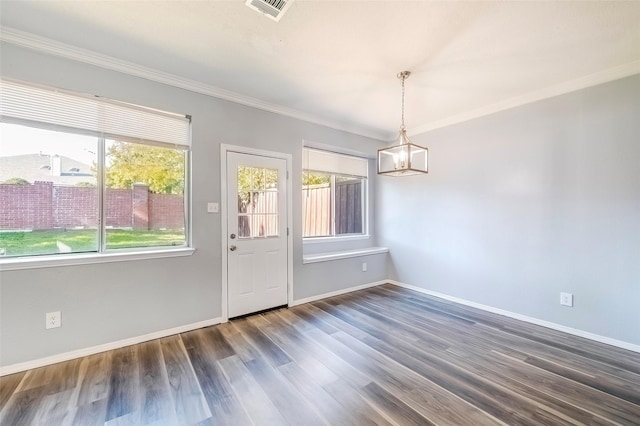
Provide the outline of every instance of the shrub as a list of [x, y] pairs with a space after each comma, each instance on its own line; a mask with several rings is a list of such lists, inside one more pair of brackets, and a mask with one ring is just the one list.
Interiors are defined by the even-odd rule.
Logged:
[[21, 185], [30, 185], [30, 182], [25, 179], [17, 177], [13, 177], [8, 179], [3, 182], [4, 184]]

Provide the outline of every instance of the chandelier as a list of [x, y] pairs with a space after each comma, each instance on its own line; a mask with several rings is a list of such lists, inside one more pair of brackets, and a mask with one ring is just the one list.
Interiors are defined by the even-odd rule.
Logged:
[[405, 127], [404, 116], [405, 80], [411, 75], [410, 71], [402, 71], [396, 76], [402, 81], [402, 119], [399, 134], [393, 145], [387, 148], [378, 150], [378, 174], [396, 176], [402, 176], [420, 174], [428, 172], [428, 149], [414, 144], [407, 135]]

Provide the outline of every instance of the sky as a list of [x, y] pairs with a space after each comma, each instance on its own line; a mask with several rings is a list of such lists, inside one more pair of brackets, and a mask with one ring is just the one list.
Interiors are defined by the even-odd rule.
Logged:
[[27, 154], [36, 154], [40, 153], [48, 155], [56, 155], [65, 156], [88, 165], [92, 164], [96, 161], [97, 143], [97, 137], [78, 135], [4, 123], [0, 123], [0, 156], [4, 157]]

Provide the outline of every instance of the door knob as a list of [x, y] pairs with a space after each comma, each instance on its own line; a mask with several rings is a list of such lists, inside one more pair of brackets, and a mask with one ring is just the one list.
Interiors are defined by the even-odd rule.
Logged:
[[234, 245], [232, 245], [229, 247], [230, 251], [234, 251], [238, 248]]

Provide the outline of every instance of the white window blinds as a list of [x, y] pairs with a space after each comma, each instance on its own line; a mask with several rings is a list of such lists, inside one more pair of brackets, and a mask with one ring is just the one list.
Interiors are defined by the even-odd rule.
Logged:
[[33, 86], [2, 79], [0, 83], [0, 121], [42, 127], [58, 127], [84, 134], [88, 134], [132, 142], [154, 143], [185, 148], [190, 147], [190, 121], [188, 117], [93, 96], [71, 93], [54, 89]]
[[326, 151], [307, 148], [303, 148], [303, 166], [306, 170], [362, 177], [368, 177], [368, 162], [366, 158], [344, 155]]

